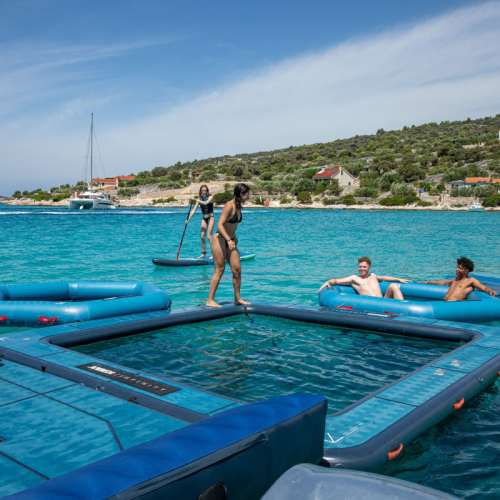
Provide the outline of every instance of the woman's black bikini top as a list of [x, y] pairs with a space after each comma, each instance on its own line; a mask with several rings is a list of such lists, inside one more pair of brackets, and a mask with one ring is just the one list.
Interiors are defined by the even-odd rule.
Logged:
[[[209, 214], [213, 213], [213, 208], [214, 204], [213, 201], [207, 204], [199, 204], [200, 208], [201, 208], [202, 214], [206, 215]], [[201, 198], [200, 196], [200, 200], [202, 201], [206, 201], [208, 198], [209, 197]]]
[[240, 209], [239, 219], [237, 211], [235, 213], [231, 218], [232, 219], [227, 220], [227, 223], [236, 224], [236, 223], [240, 223], [242, 220], [242, 214]]

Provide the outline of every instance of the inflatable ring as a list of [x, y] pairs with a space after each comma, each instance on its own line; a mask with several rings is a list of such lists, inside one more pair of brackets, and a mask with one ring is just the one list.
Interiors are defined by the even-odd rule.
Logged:
[[[337, 285], [330, 288], [324, 288], [319, 294], [319, 304], [324, 307], [336, 310], [347, 309], [354, 312], [362, 312], [380, 315], [398, 315], [472, 323], [482, 323], [500, 320], [500, 299], [478, 291], [474, 291], [469, 294], [466, 300], [450, 302], [442, 301], [450, 287], [417, 283], [409, 283], [403, 284], [397, 283], [406, 300], [400, 300], [358, 295], [351, 286]], [[381, 281], [380, 285], [383, 295], [391, 283]]]
[[43, 326], [92, 320], [128, 314], [132, 314], [170, 309], [172, 302], [169, 296], [155, 285], [144, 282], [109, 282], [75, 281], [73, 282], [60, 282], [36, 283], [0, 286], [0, 326]]

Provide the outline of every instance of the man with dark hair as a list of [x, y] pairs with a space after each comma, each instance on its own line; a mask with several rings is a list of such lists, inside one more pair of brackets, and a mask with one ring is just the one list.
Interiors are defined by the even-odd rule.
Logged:
[[443, 300], [446, 301], [456, 301], [465, 300], [469, 294], [475, 289], [496, 297], [498, 293], [483, 285], [475, 278], [468, 276], [468, 273], [473, 271], [474, 267], [474, 262], [465, 257], [462, 257], [457, 259], [456, 277], [451, 280], [427, 281], [426, 284], [442, 285], [450, 287]]
[[330, 287], [337, 284], [342, 285], [351, 285], [358, 295], [389, 298], [400, 300], [405, 300], [399, 286], [394, 283], [389, 286], [384, 296], [382, 294], [379, 282], [384, 281], [390, 281], [402, 283], [407, 283], [408, 281], [403, 279], [386, 276], [378, 276], [369, 272], [371, 267], [371, 260], [367, 257], [362, 257], [358, 259], [358, 266], [359, 276], [353, 275], [349, 277], [340, 279], [332, 279], [324, 283], [320, 290], [326, 287]]

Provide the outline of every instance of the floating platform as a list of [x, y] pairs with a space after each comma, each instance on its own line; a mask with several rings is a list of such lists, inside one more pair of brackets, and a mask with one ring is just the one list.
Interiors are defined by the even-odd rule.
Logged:
[[[155, 258], [152, 260], [153, 264], [161, 266], [170, 267], [181, 267], [198, 266], [213, 265], [213, 259], [205, 257], [205, 258], [196, 259], [194, 258], [172, 259], [161, 259]], [[256, 254], [254, 253], [240, 252], [240, 260], [245, 261], [250, 260], [255, 258]]]
[[[346, 310], [376, 314], [390, 314], [394, 315], [447, 320], [452, 321], [476, 323], [486, 323], [500, 320], [500, 299], [475, 290], [469, 294], [466, 300], [445, 302], [444, 298], [449, 289], [447, 286], [433, 285], [412, 282], [404, 284], [397, 283], [404, 296], [404, 300], [391, 299], [358, 295], [350, 285], [336, 285], [330, 288], [323, 288], [319, 294], [319, 302], [321, 306], [337, 310]], [[392, 283], [388, 282], [381, 282], [380, 285], [383, 295]], [[481, 282], [492, 284], [493, 278], [482, 278]], [[495, 286], [500, 287], [500, 279]]]
[[[50, 499], [77, 497], [82, 499], [144, 497], [153, 492], [171, 499], [184, 499], [187, 490], [194, 499], [211, 488], [225, 489], [229, 498], [259, 498], [285, 470], [300, 462], [371, 472], [390, 460], [396, 459], [419, 435], [455, 411], [497, 379], [500, 366], [500, 328], [388, 314], [372, 315], [319, 307], [261, 303], [249, 306], [225, 305], [221, 308], [194, 307], [102, 319], [16, 333], [0, 338], [0, 418], [2, 422], [0, 458], [4, 472], [0, 477], [0, 496], [19, 491], [15, 499]], [[73, 346], [150, 331], [171, 326], [213, 320], [242, 314], [271, 316], [304, 322], [354, 328], [396, 335], [457, 342], [456, 349], [324, 419], [325, 401], [321, 396], [289, 396], [246, 406], [239, 401], [68, 350]]]
[[171, 306], [172, 302], [169, 296], [154, 284], [143, 282], [126, 282], [62, 281], [60, 282], [34, 283], [0, 286], [0, 326], [47, 326], [99, 319], [116, 316], [161, 310], [168, 310]]

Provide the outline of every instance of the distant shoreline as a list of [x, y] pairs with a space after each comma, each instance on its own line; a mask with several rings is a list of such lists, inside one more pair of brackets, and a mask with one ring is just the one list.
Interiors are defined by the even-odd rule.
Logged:
[[[366, 203], [362, 205], [355, 205], [345, 206], [343, 210], [394, 211], [415, 211], [419, 212], [423, 211], [438, 212], [467, 212], [468, 207], [452, 207], [447, 204], [426, 207], [410, 206], [384, 206]], [[293, 202], [291, 203], [282, 205], [274, 203], [271, 206], [265, 207], [261, 205], [245, 204], [244, 208], [260, 209], [267, 210], [328, 210], [335, 211], [340, 210], [331, 205], [326, 206], [321, 203], [299, 204]], [[187, 208], [189, 204], [178, 201], [166, 203], [161, 203], [150, 205], [143, 203], [139, 203], [138, 200], [119, 200], [117, 203], [117, 208]], [[35, 202], [31, 200], [24, 202], [20, 200], [14, 203], [12, 199], [10, 202], [4, 202], [4, 206], [12, 206], [21, 207], [25, 206], [40, 207], [67, 207], [67, 200], [58, 203], [39, 201], [41, 202]], [[500, 212], [500, 207], [490, 207], [485, 209], [485, 212]]]

